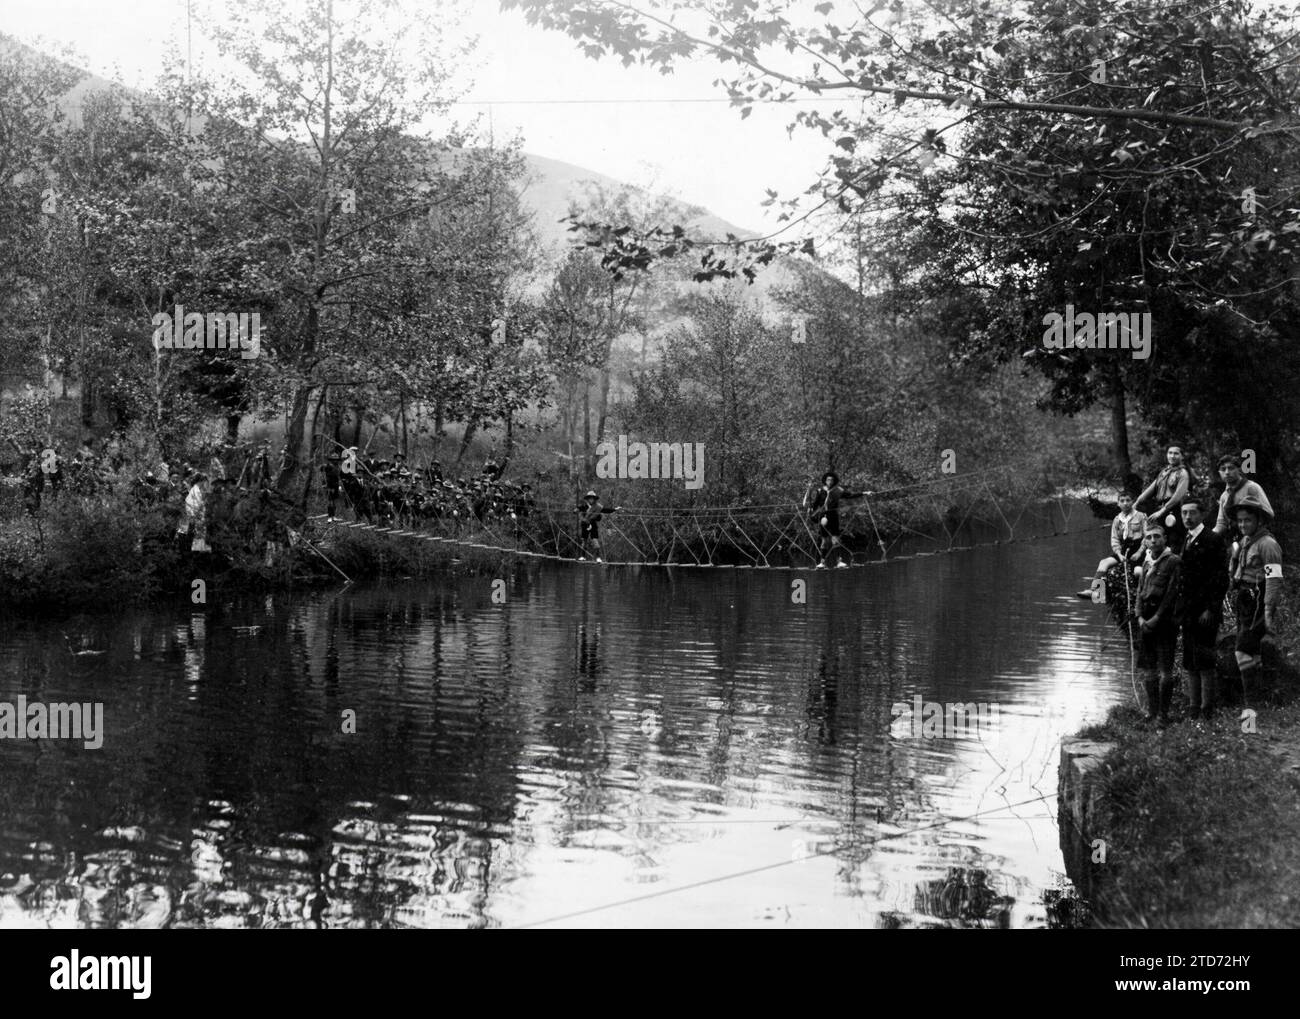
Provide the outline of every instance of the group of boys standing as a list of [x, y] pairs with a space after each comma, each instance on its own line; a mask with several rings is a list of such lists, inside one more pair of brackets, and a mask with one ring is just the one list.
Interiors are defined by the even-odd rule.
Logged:
[[[1243, 475], [1240, 457], [1231, 454], [1220, 457], [1217, 467], [1225, 488], [1218, 499], [1215, 523], [1209, 525], [1208, 501], [1192, 493], [1191, 477], [1178, 446], [1167, 450], [1167, 465], [1135, 501], [1130, 492], [1119, 495], [1120, 511], [1111, 525], [1112, 556], [1099, 563], [1097, 576], [1103, 580], [1113, 566], [1122, 565], [1127, 587], [1131, 568], [1137, 575], [1136, 590], [1129, 592], [1128, 604], [1139, 647], [1137, 665], [1143, 680], [1148, 705], [1147, 720], [1167, 724], [1174, 683], [1176, 645], [1181, 632], [1190, 718], [1211, 718], [1217, 702], [1215, 649], [1224, 614], [1225, 595], [1230, 591], [1236, 626], [1235, 654], [1246, 704], [1260, 687], [1263, 642], [1274, 630], [1274, 616], [1281, 596], [1282, 556], [1280, 546], [1268, 529], [1275, 516], [1263, 488]], [[1136, 508], [1154, 496], [1158, 509], [1148, 516]]]
[[[417, 522], [445, 518], [459, 524], [475, 519], [480, 522], [500, 517], [526, 518], [537, 507], [530, 483], [519, 485], [501, 479], [502, 469], [492, 459], [486, 462], [479, 478], [444, 479], [439, 461], [431, 461], [423, 468], [409, 468], [405, 454], [395, 453], [392, 460], [362, 457], [355, 446], [326, 456], [323, 475], [328, 517], [336, 520], [340, 499], [352, 508], [355, 519], [367, 522], [380, 521], [402, 526], [415, 526]], [[353, 469], [345, 471], [344, 464], [351, 463]]]

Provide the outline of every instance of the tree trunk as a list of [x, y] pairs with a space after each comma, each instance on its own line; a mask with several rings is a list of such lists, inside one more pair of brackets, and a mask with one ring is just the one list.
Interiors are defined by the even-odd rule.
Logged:
[[310, 449], [306, 477], [306, 481], [301, 498], [300, 507], [306, 509], [312, 486], [316, 469], [317, 456], [321, 443], [321, 437], [318, 431], [319, 420], [322, 408], [326, 403], [328, 391], [328, 386], [324, 386], [313, 413], [310, 435]]
[[577, 386], [576, 379], [572, 376], [567, 376], [563, 383], [563, 399], [559, 405], [561, 428], [563, 437], [571, 446], [575, 439], [576, 419], [576, 394]]
[[458, 452], [455, 463], [458, 469], [464, 457], [477, 430], [478, 424], [478, 419], [474, 418], [467, 423]]
[[1122, 376], [1119, 365], [1115, 359], [1108, 359], [1110, 390], [1109, 394], [1111, 413], [1112, 464], [1122, 485], [1127, 484], [1129, 475], [1133, 472], [1130, 458], [1126, 414], [1126, 402]]
[[[311, 380], [317, 344], [321, 333], [321, 302], [325, 295], [323, 288], [317, 287], [312, 294], [305, 321], [302, 346], [296, 363], [306, 370], [307, 383], [297, 388], [294, 394], [291, 416], [286, 432], [284, 459], [275, 487], [284, 495], [289, 495], [298, 485], [305, 471], [302, 456], [304, 437], [313, 387]], [[333, 29], [333, 0], [325, 0], [325, 79], [323, 85], [322, 142], [320, 146], [320, 183], [316, 196], [317, 211], [313, 229], [313, 255], [311, 273], [314, 282], [319, 279], [328, 249], [327, 237], [330, 202], [330, 161], [332, 153]]]
[[84, 428], [89, 430], [93, 427], [95, 402], [94, 395], [94, 386], [90, 379], [83, 373], [80, 400], [80, 412], [81, 422]]
[[594, 465], [592, 459], [590, 410], [590, 382], [585, 380], [583, 392], [583, 435], [584, 467], [583, 475], [584, 481], [589, 480], [594, 475]]
[[232, 445], [237, 443], [238, 439], [238, 431], [242, 416], [236, 413], [226, 415], [226, 427], [227, 441]]
[[[52, 325], [48, 324], [42, 351], [43, 380], [46, 390], [52, 393], [53, 389], [53, 375], [51, 367], [50, 349], [52, 342]], [[54, 402], [52, 398], [46, 404], [45, 422], [46, 442], [52, 445], [53, 439], [53, 410]], [[158, 418], [161, 422], [161, 412]]]
[[153, 360], [153, 400], [151, 408], [153, 419], [153, 431], [155, 435], [160, 434], [163, 414], [162, 379], [162, 363], [160, 350], [155, 349]]
[[286, 430], [283, 466], [276, 481], [276, 488], [283, 494], [289, 495], [296, 486], [303, 474], [301, 454], [306, 432], [307, 416], [311, 401], [312, 386], [304, 385], [295, 390], [291, 412]]
[[598, 443], [604, 437], [608, 411], [608, 401], [611, 376], [611, 372], [608, 366], [602, 370], [599, 397], [599, 403], [597, 425], [595, 436]]
[[604, 345], [601, 373], [597, 428], [595, 437], [598, 443], [603, 437], [608, 413], [608, 401], [612, 372], [610, 362], [615, 337], [611, 335]]
[[503, 459], [500, 464], [500, 472], [499, 477], [503, 477], [512, 455], [513, 451], [513, 411], [507, 411], [506, 418], [506, 433]]
[[401, 451], [404, 457], [409, 457], [408, 438], [408, 430], [407, 405], [404, 392], [399, 397], [400, 405], [401, 427]]

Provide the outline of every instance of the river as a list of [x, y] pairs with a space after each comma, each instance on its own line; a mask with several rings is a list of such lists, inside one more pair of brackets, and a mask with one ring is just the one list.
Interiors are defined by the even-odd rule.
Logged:
[[[849, 570], [804, 572], [523, 564], [508, 577], [368, 583], [331, 591], [176, 602], [57, 621], [10, 619], [0, 624], [0, 700], [103, 702], [103, 748], [73, 742], [0, 740], [0, 927], [350, 927], [778, 927], [1045, 926], [1043, 894], [1063, 881], [1055, 801], [1058, 742], [1131, 694], [1128, 657], [1100, 610], [1072, 595], [1104, 549], [1106, 532], [1077, 506], [1067, 535]], [[982, 705], [984, 716], [950, 712], [932, 728], [910, 725], [900, 707]]]

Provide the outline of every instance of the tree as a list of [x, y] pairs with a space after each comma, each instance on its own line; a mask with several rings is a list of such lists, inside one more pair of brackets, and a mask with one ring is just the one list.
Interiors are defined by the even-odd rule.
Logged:
[[[824, 172], [809, 188], [813, 208], [786, 203], [782, 218], [806, 229], [818, 209], [865, 217], [901, 280], [921, 261], [932, 287], [988, 292], [976, 330], [993, 341], [989, 356], [1033, 351], [1027, 326], [1071, 293], [1106, 306], [1141, 300], [1161, 322], [1161, 351], [1183, 350], [1149, 372], [1110, 356], [1088, 363], [1035, 352], [1030, 361], [1054, 383], [1049, 405], [1068, 413], [1102, 398], [1112, 404], [1114, 468], [1127, 471], [1126, 398], [1136, 393], [1145, 410], [1186, 404], [1188, 368], [1208, 351], [1187, 339], [1225, 333], [1237, 338], [1207, 340], [1214, 363], [1250, 335], [1263, 366], [1293, 330], [1300, 229], [1295, 167], [1300, 135], [1297, 39], [1284, 12], [1231, 2], [1208, 9], [1110, 0], [1038, 0], [1006, 6], [968, 0], [932, 0], [921, 6], [878, 2], [868, 9], [821, 2], [810, 10], [761, 1], [503, 0], [503, 7], [522, 9], [531, 22], [567, 32], [593, 57], [611, 55], [668, 69], [710, 55], [724, 66], [722, 86], [744, 116], [754, 103], [837, 96], [860, 101], [827, 114], [813, 107], [794, 113], [791, 126], [820, 132], [834, 146]], [[669, 227], [628, 235], [591, 223], [611, 269], [646, 266], [672, 245]], [[767, 239], [732, 244], [759, 261], [796, 242]], [[717, 251], [705, 251], [702, 275], [735, 274], [735, 254], [720, 273]], [[905, 255], [892, 246], [901, 236], [911, 241]]]
[[686, 321], [671, 333], [659, 363], [636, 377], [634, 402], [623, 414], [627, 426], [636, 433], [655, 439], [705, 443], [708, 463], [711, 505], [735, 499], [752, 500], [761, 494], [790, 488], [791, 469], [798, 466], [790, 444], [789, 411], [793, 409], [774, 376], [774, 367], [791, 362], [788, 332], [767, 325], [752, 297], [733, 288], [721, 287], [685, 299]]
[[[1134, 400], [1163, 434], [1213, 445], [1246, 423], [1241, 390], [1264, 396], [1266, 409], [1250, 412], [1251, 446], [1279, 457], [1294, 410], [1293, 398], [1276, 385], [1278, 368], [1300, 370], [1296, 354], [1295, 241], [1300, 234], [1300, 210], [1294, 209], [1299, 150], [1265, 133], [1210, 146], [1192, 126], [1156, 127], [1143, 121], [1054, 122], [1040, 113], [1009, 120], [984, 119], [969, 126], [952, 158], [893, 190], [891, 215], [876, 218], [871, 257], [890, 267], [904, 299], [937, 301], [968, 325], [962, 357], [1024, 358], [1051, 382], [1045, 405], [1072, 414], [1100, 400], [1110, 407], [1113, 472], [1120, 479], [1131, 473], [1126, 422], [1128, 404]], [[1093, 53], [1108, 52], [1117, 69], [1110, 81], [1151, 68], [1176, 80], [1186, 59], [1198, 62], [1208, 53], [1248, 51], [1254, 43], [1244, 25], [1226, 19], [1200, 27], [1200, 41], [1190, 54], [1147, 52], [1116, 23], [1065, 40], [1056, 47], [1018, 43], [1006, 52], [1028, 79], [1065, 80]], [[1148, 313], [1153, 327], [1154, 356], [1138, 360], [1128, 350], [1062, 351], [1044, 348], [1044, 312], [1064, 312], [1068, 304], [1085, 311]], [[1147, 100], [1174, 105], [1195, 102], [1210, 110], [1233, 110], [1234, 92], [1198, 89], [1193, 96], [1151, 91]], [[1243, 385], [1226, 399], [1222, 379], [1235, 376]], [[1080, 91], [1104, 90], [1106, 84], [1087, 78]]]
[[289, 404], [289, 427], [279, 487], [286, 492], [301, 486], [311, 454], [303, 448], [313, 404], [318, 412], [334, 366], [366, 364], [367, 342], [378, 326], [403, 311], [391, 304], [392, 283], [418, 268], [419, 255], [406, 229], [440, 205], [464, 199], [473, 180], [462, 177], [448, 147], [419, 136], [418, 125], [428, 115], [447, 109], [449, 68], [465, 51], [445, 43], [442, 28], [447, 12], [415, 9], [392, 0], [319, 0], [301, 8], [257, 0], [234, 8], [214, 32], [222, 53], [248, 73], [221, 83], [172, 79], [166, 97], [174, 108], [193, 108], [203, 123], [188, 146], [191, 171], [200, 186], [223, 197], [228, 214], [213, 257], [239, 270], [232, 278], [231, 299], [266, 306], [272, 322], [262, 346], [276, 367], [259, 378], [265, 396], [282, 395]]
[[601, 368], [605, 360], [605, 337], [609, 332], [605, 318], [609, 303], [601, 299], [613, 284], [609, 276], [600, 268], [598, 259], [584, 249], [571, 249], [557, 271], [540, 304], [539, 315], [543, 352], [558, 390], [556, 399], [560, 417], [561, 431], [572, 456], [580, 409], [584, 415], [583, 430], [583, 457], [589, 471], [591, 458], [590, 423], [586, 417], [591, 373]]
[[535, 331], [533, 308], [524, 295], [535, 268], [536, 239], [515, 187], [525, 166], [515, 147], [492, 148], [467, 149], [458, 154], [459, 175], [467, 185], [460, 200], [442, 206], [409, 228], [407, 240], [416, 257], [402, 276], [390, 280], [393, 307], [402, 309], [377, 336], [380, 373], [392, 373], [391, 390], [398, 390], [434, 408], [434, 433], [440, 441], [445, 421], [466, 422], [455, 461], [462, 461], [476, 433], [500, 420], [505, 425], [507, 458], [513, 446], [515, 416], [525, 405], [544, 396], [543, 372], [538, 355], [525, 345]]
[[45, 320], [52, 339], [60, 346], [62, 368], [82, 383], [82, 425], [91, 426], [98, 402], [108, 403], [119, 427], [143, 416], [167, 449], [174, 450], [185, 441], [204, 414], [223, 404], [239, 403], [241, 387], [236, 383], [223, 400], [219, 394], [232, 375], [228, 364], [168, 358], [152, 345], [153, 315], [174, 310], [166, 301], [182, 291], [197, 300], [220, 288], [219, 271], [207, 258], [208, 239], [220, 229], [220, 205], [193, 187], [175, 153], [175, 138], [184, 131], [180, 116], [147, 100], [110, 90], [83, 96], [78, 123], [60, 132], [47, 168], [61, 201], [37, 264], [46, 289]]
[[[582, 446], [586, 475], [594, 469], [594, 445], [604, 437], [611, 408], [615, 343], [641, 335], [643, 348], [650, 314], [662, 319], [676, 314], [676, 286], [686, 273], [680, 260], [662, 262], [654, 275], [639, 270], [607, 274], [589, 244], [569, 250], [542, 302], [540, 323], [544, 330], [546, 349], [560, 392], [559, 400], [562, 429], [571, 448], [576, 439], [577, 423], [582, 420]], [[570, 220], [592, 219], [620, 223], [622, 232], [648, 229], [681, 207], [679, 202], [644, 189], [627, 186], [615, 189], [590, 184], [582, 200], [570, 204]], [[593, 381], [597, 387], [593, 438], [591, 396]]]
[[0, 373], [30, 373], [40, 365], [42, 351], [49, 349], [32, 324], [41, 320], [40, 309], [43, 282], [38, 254], [46, 248], [52, 213], [58, 209], [58, 195], [49, 193], [50, 182], [46, 174], [64, 117], [55, 101], [77, 81], [77, 73], [56, 59], [34, 51], [5, 36], [0, 36], [0, 110], [4, 110], [0, 139], [0, 299], [3, 303], [0, 319]]

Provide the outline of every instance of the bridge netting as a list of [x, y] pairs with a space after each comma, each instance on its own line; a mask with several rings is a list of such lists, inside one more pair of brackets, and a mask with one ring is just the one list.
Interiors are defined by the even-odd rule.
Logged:
[[[1098, 526], [1097, 521], [1040, 478], [1014, 488], [994, 483], [1024, 466], [1013, 463], [961, 475], [943, 475], [930, 480], [869, 493], [860, 500], [843, 503], [840, 512], [844, 549], [837, 553], [838, 560], [856, 567], [989, 545], [1050, 537], [1071, 531]], [[702, 506], [622, 506], [600, 518], [601, 559], [608, 564], [705, 568], [812, 569], [822, 558], [817, 519], [797, 501], [756, 505]], [[401, 516], [379, 521], [331, 519], [321, 514], [311, 519], [327, 531], [357, 530], [389, 537], [554, 561], [594, 561], [594, 551], [582, 545], [578, 515], [573, 505], [532, 506], [528, 512], [477, 517], [471, 514], [420, 519]], [[1021, 523], [1033, 508], [1036, 533]]]

